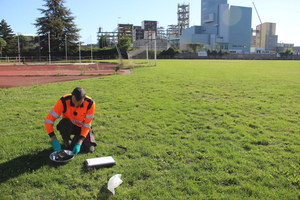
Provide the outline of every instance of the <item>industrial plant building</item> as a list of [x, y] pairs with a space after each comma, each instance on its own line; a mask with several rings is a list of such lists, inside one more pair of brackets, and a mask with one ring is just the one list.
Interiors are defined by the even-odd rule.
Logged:
[[[114, 46], [121, 37], [131, 37], [132, 48], [141, 48], [155, 40], [157, 45], [157, 49], [166, 50], [170, 47], [180, 48], [182, 50], [187, 50], [186, 44], [193, 43], [201, 43], [206, 45], [203, 51], [208, 49], [213, 50], [222, 50], [231, 53], [274, 53], [289, 47], [299, 53], [299, 47], [296, 48], [292, 45], [279, 44], [276, 32], [276, 23], [262, 23], [254, 28], [255, 30], [251, 28], [252, 20], [252, 8], [232, 5], [228, 4], [228, 0], [201, 0], [201, 26], [189, 26], [190, 4], [178, 4], [177, 15], [177, 24], [169, 24], [166, 29], [163, 27], [159, 27], [157, 21], [146, 20], [142, 21], [141, 26], [135, 26], [132, 24], [118, 24], [118, 28], [112, 32], [102, 32], [102, 28], [99, 28], [98, 36], [98, 40], [103, 36], [105, 36], [110, 46]], [[257, 11], [253, 2], [255, 10]]]
[[178, 4], [177, 16], [178, 24], [169, 25], [166, 29], [163, 27], [159, 27], [157, 21], [146, 20], [142, 21], [141, 26], [135, 26], [132, 24], [118, 24], [117, 29], [111, 32], [103, 32], [101, 26], [97, 33], [98, 41], [100, 41], [100, 38], [105, 37], [109, 44], [109, 46], [114, 46], [118, 39], [125, 37], [130, 37], [132, 42], [132, 48], [138, 48], [142, 47], [156, 39], [157, 49], [166, 50], [170, 47], [174, 47], [179, 48], [179, 37], [183, 30], [189, 27], [189, 12], [190, 4]]
[[133, 24], [119, 24], [118, 27], [118, 39], [122, 38], [123, 37], [127, 37], [131, 39], [132, 42], [134, 37], [133, 32]]
[[221, 49], [230, 52], [234, 53], [243, 52], [250, 52], [251, 42], [251, 28], [252, 12], [252, 8], [247, 7], [233, 6], [227, 4], [227, 0], [201, 0], [201, 26], [193, 26], [187, 29], [183, 30], [180, 39], [180, 49], [185, 50], [188, 43], [203, 43], [207, 45], [211, 50], [217, 49]]
[[257, 34], [254, 36], [252, 36], [252, 44], [253, 44], [251, 52], [258, 53], [265, 53], [276, 52], [276, 48], [278, 45], [278, 37], [276, 34], [276, 23], [263, 23], [257, 26], [256, 25], [256, 30], [254, 32]]

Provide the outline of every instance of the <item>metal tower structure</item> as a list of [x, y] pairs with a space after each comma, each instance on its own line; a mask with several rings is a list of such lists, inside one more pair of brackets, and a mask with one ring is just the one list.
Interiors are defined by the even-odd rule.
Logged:
[[165, 39], [166, 37], [166, 31], [164, 27], [158, 27], [157, 30], [157, 37], [160, 39]]
[[[115, 45], [115, 44], [118, 40], [118, 36], [119, 32], [116, 30], [115, 30], [112, 32], [103, 32], [101, 27], [99, 27], [99, 31], [97, 33], [97, 39], [99, 43], [101, 37], [105, 36], [108, 42], [110, 48], [111, 47]], [[100, 47], [100, 44], [99, 45]]]
[[172, 25], [168, 25], [167, 30], [167, 35], [168, 39], [171, 35], [176, 35], [176, 37], [178, 37], [179, 31], [178, 25], [173, 25], [175, 24]]
[[177, 11], [178, 17], [178, 23], [179, 35], [181, 35], [182, 31], [183, 30], [189, 28], [189, 11], [190, 5], [188, 4], [181, 4], [183, 5], [178, 4], [178, 13]]

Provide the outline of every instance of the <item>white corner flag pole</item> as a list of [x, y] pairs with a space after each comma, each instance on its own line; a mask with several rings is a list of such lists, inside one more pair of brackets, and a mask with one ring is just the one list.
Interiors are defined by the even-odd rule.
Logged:
[[156, 65], [157, 58], [156, 53], [156, 40], [154, 40], [154, 46], [155, 50], [154, 53], [155, 63], [155, 67]]

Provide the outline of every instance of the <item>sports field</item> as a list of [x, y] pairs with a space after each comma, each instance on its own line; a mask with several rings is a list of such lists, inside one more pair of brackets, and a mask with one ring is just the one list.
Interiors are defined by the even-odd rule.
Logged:
[[[0, 199], [273, 199], [300, 199], [300, 173], [300, 65], [300, 61], [188, 60], [157, 60], [157, 66], [134, 68], [131, 75], [106, 76], [74, 81], [0, 89], [0, 108], [2, 112], [0, 119], [1, 148], [0, 155]], [[76, 86], [83, 87], [96, 103], [96, 110], [93, 127], [98, 145], [93, 154], [80, 153], [70, 163], [58, 165], [50, 160], [49, 156], [53, 149], [49, 143], [50, 139], [44, 127], [44, 119], [59, 98], [63, 95], [71, 92]], [[85, 159], [112, 155], [117, 162], [115, 167], [95, 170], [86, 170]], [[122, 184], [116, 188], [114, 197], [107, 189], [108, 179], [116, 174], [122, 174]], [[114, 146], [127, 147], [127, 152]], [[57, 137], [62, 144], [62, 139]]]

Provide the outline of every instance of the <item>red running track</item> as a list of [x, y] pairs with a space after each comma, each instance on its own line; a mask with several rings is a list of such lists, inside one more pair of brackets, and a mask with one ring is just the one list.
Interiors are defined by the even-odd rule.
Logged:
[[[88, 64], [84, 63], [80, 64], [78, 63], [76, 64], [69, 64], [37, 65], [10, 65], [0, 64], [0, 88], [7, 88], [25, 86], [35, 85], [39, 85], [51, 83], [85, 79], [88, 78], [92, 78], [114, 74], [119, 64], [111, 63], [94, 63]], [[128, 71], [124, 70], [118, 70], [117, 72], [121, 74], [128, 74]]]

